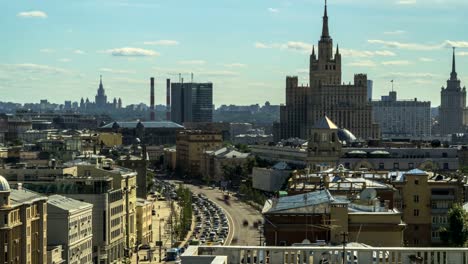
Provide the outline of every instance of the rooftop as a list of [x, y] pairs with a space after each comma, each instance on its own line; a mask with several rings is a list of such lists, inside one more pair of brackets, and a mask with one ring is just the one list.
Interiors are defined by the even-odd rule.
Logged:
[[18, 205], [20, 204], [33, 202], [38, 200], [47, 199], [47, 197], [32, 191], [23, 188], [19, 190], [17, 189], [12, 189], [10, 194], [10, 198], [13, 205], [17, 204]]
[[89, 203], [82, 202], [71, 198], [59, 195], [51, 195], [53, 196], [49, 196], [48, 203], [49, 204], [56, 207], [66, 211], [72, 212], [77, 211], [84, 209], [90, 208], [91, 209], [93, 205]]
[[[121, 128], [136, 128], [138, 123], [141, 123], [144, 127], [145, 128], [178, 128], [183, 129], [184, 127], [176, 123], [169, 121], [145, 121], [141, 122], [137, 121], [128, 121], [126, 122], [116, 122], [119, 126]], [[115, 123], [110, 123], [100, 128], [112, 128], [114, 124]]]

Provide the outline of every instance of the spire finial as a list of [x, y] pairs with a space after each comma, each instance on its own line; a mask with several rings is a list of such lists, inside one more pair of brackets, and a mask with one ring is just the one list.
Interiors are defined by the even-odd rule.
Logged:
[[457, 78], [456, 66], [456, 62], [455, 51], [456, 47], [453, 47], [453, 52], [452, 65], [451, 80], [456, 80]]
[[339, 54], [339, 44], [337, 42], [336, 54]]
[[329, 32], [328, 23], [327, 6], [327, 0], [325, 0], [325, 6], [324, 10], [323, 25], [322, 34], [322, 38], [329, 38]]
[[100, 82], [102, 85], [102, 75], [100, 75]]
[[315, 57], [315, 47], [313, 44], [312, 52], [312, 56]]

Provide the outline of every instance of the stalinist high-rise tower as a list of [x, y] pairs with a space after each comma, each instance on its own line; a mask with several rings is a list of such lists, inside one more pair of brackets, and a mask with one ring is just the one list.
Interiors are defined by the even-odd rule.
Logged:
[[453, 52], [452, 65], [452, 70], [450, 78], [447, 82], [447, 88], [442, 87], [441, 92], [441, 102], [439, 118], [440, 130], [441, 135], [445, 135], [455, 133], [461, 133], [465, 131], [463, 126], [467, 123], [465, 120], [467, 116], [466, 101], [466, 87], [461, 88], [461, 83], [457, 76], [456, 67], [455, 52], [455, 48]]
[[280, 124], [275, 126], [277, 135], [275, 139], [284, 139], [295, 137], [306, 139], [310, 138], [312, 126], [325, 114], [341, 128], [346, 128], [362, 139], [373, 139], [381, 137], [378, 125], [373, 122], [372, 115], [372, 107], [367, 98], [367, 75], [358, 73], [354, 77], [354, 84], [342, 85], [342, 62], [338, 44], [333, 52], [333, 40], [330, 35], [328, 20], [327, 5], [325, 1], [322, 30], [322, 34], [318, 44], [318, 50], [317, 55], [313, 46], [310, 58], [309, 79], [309, 86], [298, 86], [298, 76], [286, 77], [286, 105], [281, 106], [280, 117]]

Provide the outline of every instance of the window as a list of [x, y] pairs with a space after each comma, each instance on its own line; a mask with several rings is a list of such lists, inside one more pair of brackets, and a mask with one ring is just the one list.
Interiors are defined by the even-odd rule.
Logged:
[[448, 156], [449, 155], [445, 152], [443, 152], [442, 155], [443, 158], [447, 158]]
[[415, 216], [419, 216], [419, 209], [414, 209], [413, 215]]
[[449, 164], [448, 163], [444, 163], [443, 165], [443, 169], [445, 170], [449, 170]]
[[414, 169], [414, 163], [408, 163], [408, 168], [411, 169], [409, 170]]
[[394, 163], [393, 165], [393, 169], [398, 170], [399, 168], [399, 163]]
[[418, 195], [414, 195], [414, 202], [417, 203], [419, 202], [419, 196]]
[[380, 170], [384, 170], [384, 163], [379, 163], [379, 168]]
[[417, 225], [415, 225], [414, 228], [415, 231], [418, 231], [419, 230], [419, 226]]
[[418, 180], [414, 180], [414, 184], [417, 185], [419, 184], [419, 181]]

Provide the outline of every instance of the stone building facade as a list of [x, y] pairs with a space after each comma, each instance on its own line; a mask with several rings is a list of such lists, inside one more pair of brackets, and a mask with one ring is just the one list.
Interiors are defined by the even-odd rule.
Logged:
[[467, 116], [466, 99], [466, 87], [461, 88], [461, 82], [458, 78], [456, 70], [455, 50], [454, 48], [452, 63], [452, 70], [450, 78], [447, 82], [447, 87], [442, 87], [441, 92], [441, 102], [439, 118], [440, 130], [440, 134], [444, 135], [456, 133], [461, 133], [465, 131], [463, 126], [467, 123], [465, 120]]
[[329, 33], [327, 9], [326, 4], [323, 20], [322, 36], [318, 44], [318, 55], [313, 47], [310, 57], [309, 80], [309, 86], [299, 86], [297, 76], [286, 78], [286, 105], [281, 106], [280, 115], [280, 124], [275, 126], [277, 135], [276, 139], [284, 139], [295, 137], [306, 139], [310, 137], [310, 131], [315, 123], [325, 114], [335, 121], [338, 126], [348, 129], [357, 136], [364, 139], [380, 138], [379, 126], [373, 122], [371, 105], [367, 98], [367, 75], [358, 73], [354, 77], [354, 84], [342, 85], [342, 61], [338, 46], [333, 55], [333, 41]]

